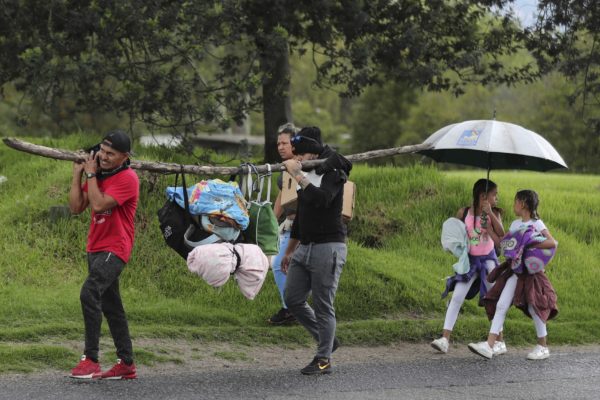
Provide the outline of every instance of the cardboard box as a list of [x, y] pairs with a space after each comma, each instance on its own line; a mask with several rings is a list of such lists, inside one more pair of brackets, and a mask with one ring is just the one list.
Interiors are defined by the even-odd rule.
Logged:
[[[283, 173], [282, 180], [281, 205], [284, 206], [290, 205], [295, 207], [297, 200], [297, 182], [290, 174], [284, 171]], [[344, 186], [342, 214], [345, 218], [349, 220], [353, 218], [353, 214], [355, 203], [356, 187], [355, 183], [351, 181], [347, 181]]]
[[296, 207], [297, 199], [297, 182], [288, 172], [284, 171], [282, 177], [281, 206], [290, 206], [294, 208]]
[[342, 214], [347, 220], [351, 220], [353, 218], [353, 214], [355, 203], [356, 187], [355, 183], [351, 181], [347, 181], [344, 186], [343, 201], [342, 210]]

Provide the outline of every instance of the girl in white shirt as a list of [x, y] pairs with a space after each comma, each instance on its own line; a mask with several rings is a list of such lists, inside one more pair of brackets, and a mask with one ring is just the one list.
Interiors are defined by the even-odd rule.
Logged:
[[[514, 204], [514, 213], [518, 218], [511, 223], [509, 230], [514, 232], [522, 227], [531, 225], [547, 239], [535, 245], [536, 248], [547, 249], [555, 248], [557, 244], [547, 228], [543, 222], [539, 217], [537, 210], [539, 199], [537, 193], [532, 190], [522, 190], [516, 193]], [[496, 306], [496, 310], [491, 325], [487, 341], [476, 343], [472, 343], [468, 346], [471, 351], [485, 358], [491, 359], [494, 353], [492, 348], [500, 332], [508, 310], [512, 304], [517, 284], [518, 274], [513, 274], [506, 282]], [[538, 344], [526, 358], [533, 360], [538, 360], [548, 358], [550, 354], [547, 345], [547, 334], [545, 322], [539, 318], [530, 304], [528, 310], [534, 322], [538, 339]]]

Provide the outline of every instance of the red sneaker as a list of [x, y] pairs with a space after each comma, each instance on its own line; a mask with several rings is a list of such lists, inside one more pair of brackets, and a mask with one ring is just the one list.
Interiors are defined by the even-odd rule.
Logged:
[[100, 364], [89, 359], [84, 355], [82, 355], [81, 359], [77, 366], [71, 370], [70, 377], [80, 379], [92, 379], [96, 373], [100, 373], [101, 369]]
[[117, 363], [109, 370], [101, 373], [98, 377], [104, 379], [112, 380], [129, 379], [136, 379], [137, 377], [135, 364], [127, 365], [120, 359], [117, 359]]

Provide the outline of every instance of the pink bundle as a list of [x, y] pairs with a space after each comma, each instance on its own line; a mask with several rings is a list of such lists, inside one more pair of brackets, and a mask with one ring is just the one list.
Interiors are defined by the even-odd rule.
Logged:
[[187, 260], [188, 269], [198, 275], [210, 285], [214, 287], [221, 287], [226, 283], [230, 276], [234, 275], [242, 294], [251, 301], [257, 295], [262, 286], [269, 268], [268, 259], [257, 245], [248, 244], [215, 243], [196, 247], [189, 253]]

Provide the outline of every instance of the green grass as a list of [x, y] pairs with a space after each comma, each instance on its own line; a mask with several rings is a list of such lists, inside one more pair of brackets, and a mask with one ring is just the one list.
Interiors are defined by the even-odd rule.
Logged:
[[78, 356], [76, 353], [62, 346], [50, 346], [37, 344], [11, 345], [0, 344], [0, 373], [11, 372], [18, 372], [23, 373], [32, 372], [40, 369], [51, 368], [69, 370], [73, 364], [72, 360], [76, 360]]
[[[485, 171], [463, 171], [443, 172], [427, 167], [396, 168], [355, 165], [351, 178], [357, 183], [356, 218], [351, 222], [348, 260], [341, 278], [336, 303], [339, 336], [345, 345], [374, 345], [405, 341], [424, 342], [441, 333], [446, 301], [440, 298], [446, 276], [450, 274], [453, 257], [441, 249], [439, 239], [442, 222], [470, 201], [472, 182], [485, 175]], [[66, 204], [71, 176], [71, 163], [24, 154], [0, 145], [0, 174], [8, 178], [0, 187], [0, 311], [0, 372], [25, 372], [45, 367], [69, 369], [78, 357], [71, 344], [83, 340], [83, 326], [79, 302], [79, 289], [86, 275], [85, 242], [89, 219], [88, 213], [51, 223], [49, 207]], [[184, 260], [165, 245], [159, 231], [156, 213], [164, 201], [164, 188], [173, 183], [173, 177], [141, 174], [141, 196], [136, 220], [137, 236], [131, 260], [122, 276], [121, 289], [134, 341], [139, 338], [171, 338], [229, 342], [242, 344], [311, 345], [311, 339], [301, 327], [270, 327], [264, 321], [279, 308], [279, 297], [271, 273], [255, 301], [245, 300], [232, 280], [220, 289], [214, 289], [187, 271]], [[600, 329], [596, 316], [600, 301], [594, 288], [600, 277], [597, 261], [600, 257], [600, 176], [502, 171], [493, 171], [491, 178], [499, 184], [500, 204], [505, 210], [504, 223], [506, 227], [512, 220], [512, 198], [519, 188], [533, 188], [539, 192], [541, 216], [559, 243], [558, 254], [548, 269], [548, 275], [558, 292], [560, 315], [548, 325], [551, 344], [600, 343]], [[489, 325], [481, 308], [473, 301], [467, 301], [454, 331], [455, 340], [465, 342], [484, 338]], [[533, 324], [518, 311], [511, 310], [505, 328], [509, 344], [531, 344], [535, 339]], [[184, 362], [179, 355], [162, 354], [159, 349], [136, 348], [139, 363]], [[141, 159], [192, 163], [191, 159], [181, 154], [170, 156], [163, 150], [139, 150], [136, 156]], [[43, 145], [73, 149], [92, 144], [94, 140], [71, 136], [61, 140], [35, 140]], [[106, 354], [114, 354], [109, 340], [101, 349]], [[110, 337], [104, 325], [103, 338]], [[239, 354], [222, 355], [239, 359]]]

